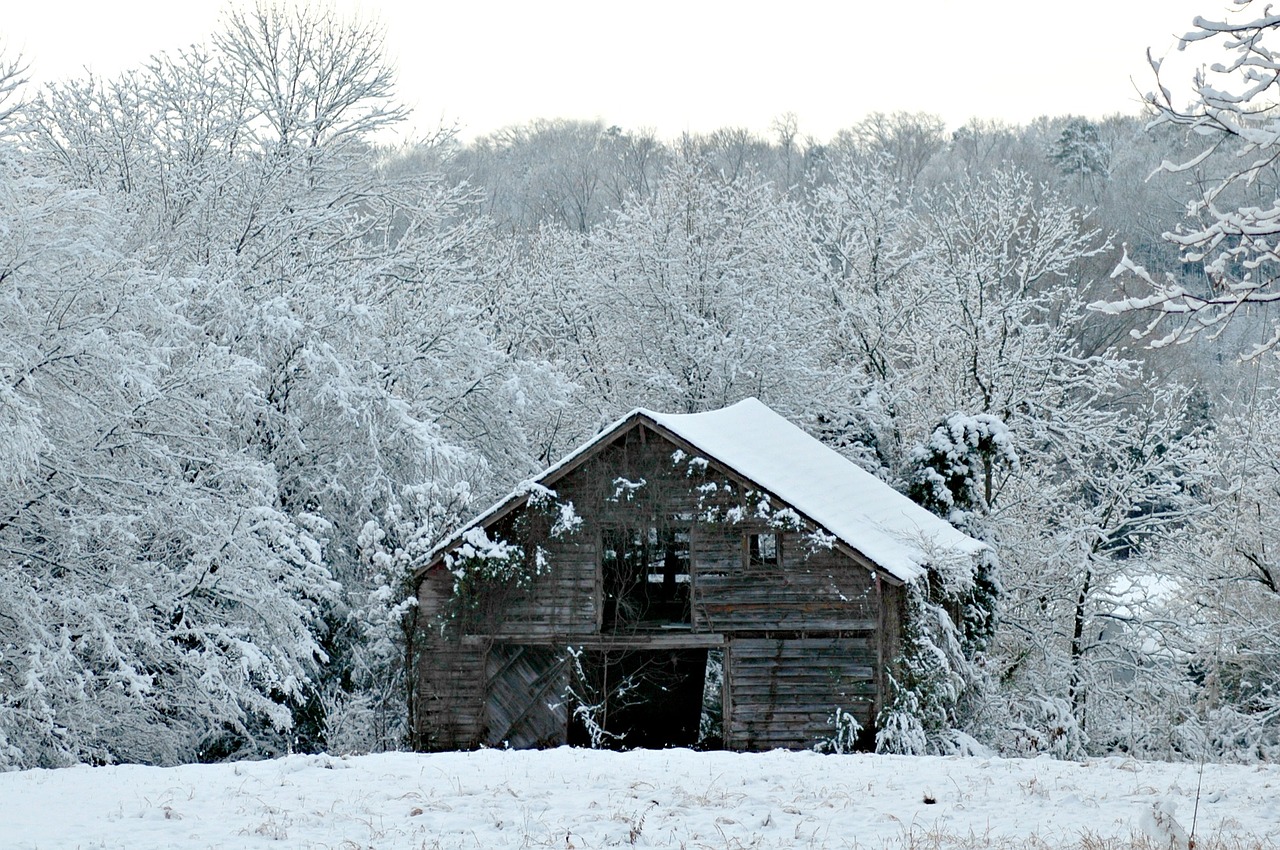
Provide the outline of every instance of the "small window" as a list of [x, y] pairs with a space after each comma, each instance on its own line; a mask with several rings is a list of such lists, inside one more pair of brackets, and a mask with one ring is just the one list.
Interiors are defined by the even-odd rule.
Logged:
[[770, 566], [775, 567], [780, 565], [780, 553], [779, 538], [777, 532], [762, 532], [749, 535], [749, 565], [754, 566]]

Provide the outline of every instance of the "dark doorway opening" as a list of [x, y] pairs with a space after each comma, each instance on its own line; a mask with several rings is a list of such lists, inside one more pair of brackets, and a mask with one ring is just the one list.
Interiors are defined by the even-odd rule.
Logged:
[[568, 741], [569, 745], [620, 750], [639, 748], [693, 747], [699, 741], [708, 653], [706, 649], [681, 649], [677, 650], [583, 650], [577, 654], [571, 691], [574, 703], [569, 722]]

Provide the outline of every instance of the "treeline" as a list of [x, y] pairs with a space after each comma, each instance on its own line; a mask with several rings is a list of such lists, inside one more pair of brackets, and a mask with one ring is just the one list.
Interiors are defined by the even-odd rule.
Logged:
[[920, 600], [934, 614], [909, 660], [915, 727], [883, 746], [904, 751], [1117, 752], [1160, 757], [1271, 758], [1280, 746], [1280, 594], [1270, 556], [1280, 435], [1268, 370], [1249, 372], [1259, 391], [1243, 395], [1224, 342], [1154, 358], [1127, 340], [1136, 318], [1089, 312], [1087, 302], [1113, 294], [1119, 240], [1149, 268], [1195, 278], [1160, 236], [1183, 211], [1178, 192], [1147, 174], [1184, 141], [1172, 132], [1145, 133], [1141, 118], [1048, 118], [1023, 128], [974, 123], [950, 132], [929, 115], [874, 115], [824, 143], [805, 138], [789, 116], [766, 139], [738, 129], [671, 140], [591, 122], [539, 121], [463, 144], [447, 132], [414, 147], [379, 149], [378, 133], [402, 120], [376, 30], [310, 13], [262, 9], [229, 15], [209, 44], [162, 56], [116, 79], [80, 78], [31, 92], [11, 59], [0, 88], [0, 512], [0, 767], [139, 760], [163, 764], [316, 749], [359, 751], [404, 746], [409, 576], [423, 554], [456, 524], [632, 407], [698, 412], [753, 395], [993, 546], [999, 557], [979, 576], [939, 574]]

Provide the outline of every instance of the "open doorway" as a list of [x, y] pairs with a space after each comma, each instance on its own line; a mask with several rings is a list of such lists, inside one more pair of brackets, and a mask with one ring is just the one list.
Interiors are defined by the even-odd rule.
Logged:
[[708, 653], [706, 649], [658, 650], [582, 650], [572, 653], [573, 673], [570, 686], [572, 707], [567, 740], [570, 745], [621, 750], [639, 748], [693, 747], [698, 743], [703, 719], [704, 692]]

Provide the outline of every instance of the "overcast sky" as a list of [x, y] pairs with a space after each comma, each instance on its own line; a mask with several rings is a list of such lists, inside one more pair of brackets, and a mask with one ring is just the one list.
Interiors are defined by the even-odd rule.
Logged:
[[[538, 117], [598, 118], [627, 127], [653, 127], [664, 137], [734, 125], [765, 132], [774, 118], [790, 110], [798, 116], [801, 132], [824, 140], [872, 111], [925, 111], [941, 115], [952, 128], [975, 116], [1021, 123], [1043, 114], [1101, 114], [1138, 111], [1138, 87], [1151, 87], [1144, 51], [1168, 54], [1196, 14], [1219, 18], [1227, 0], [1074, 0], [1073, 4], [1009, 0], [809, 0], [764, 4], [710, 0], [533, 0], [456, 0], [447, 4], [418, 0], [339, 0], [330, 7], [376, 18], [387, 28], [387, 49], [399, 71], [401, 99], [415, 109], [415, 124], [458, 123], [468, 137]], [[155, 53], [204, 40], [217, 25], [224, 2], [156, 0], [14, 0], [0, 17], [6, 49], [23, 52], [37, 81], [77, 75], [86, 67], [107, 76], [136, 65]]]

